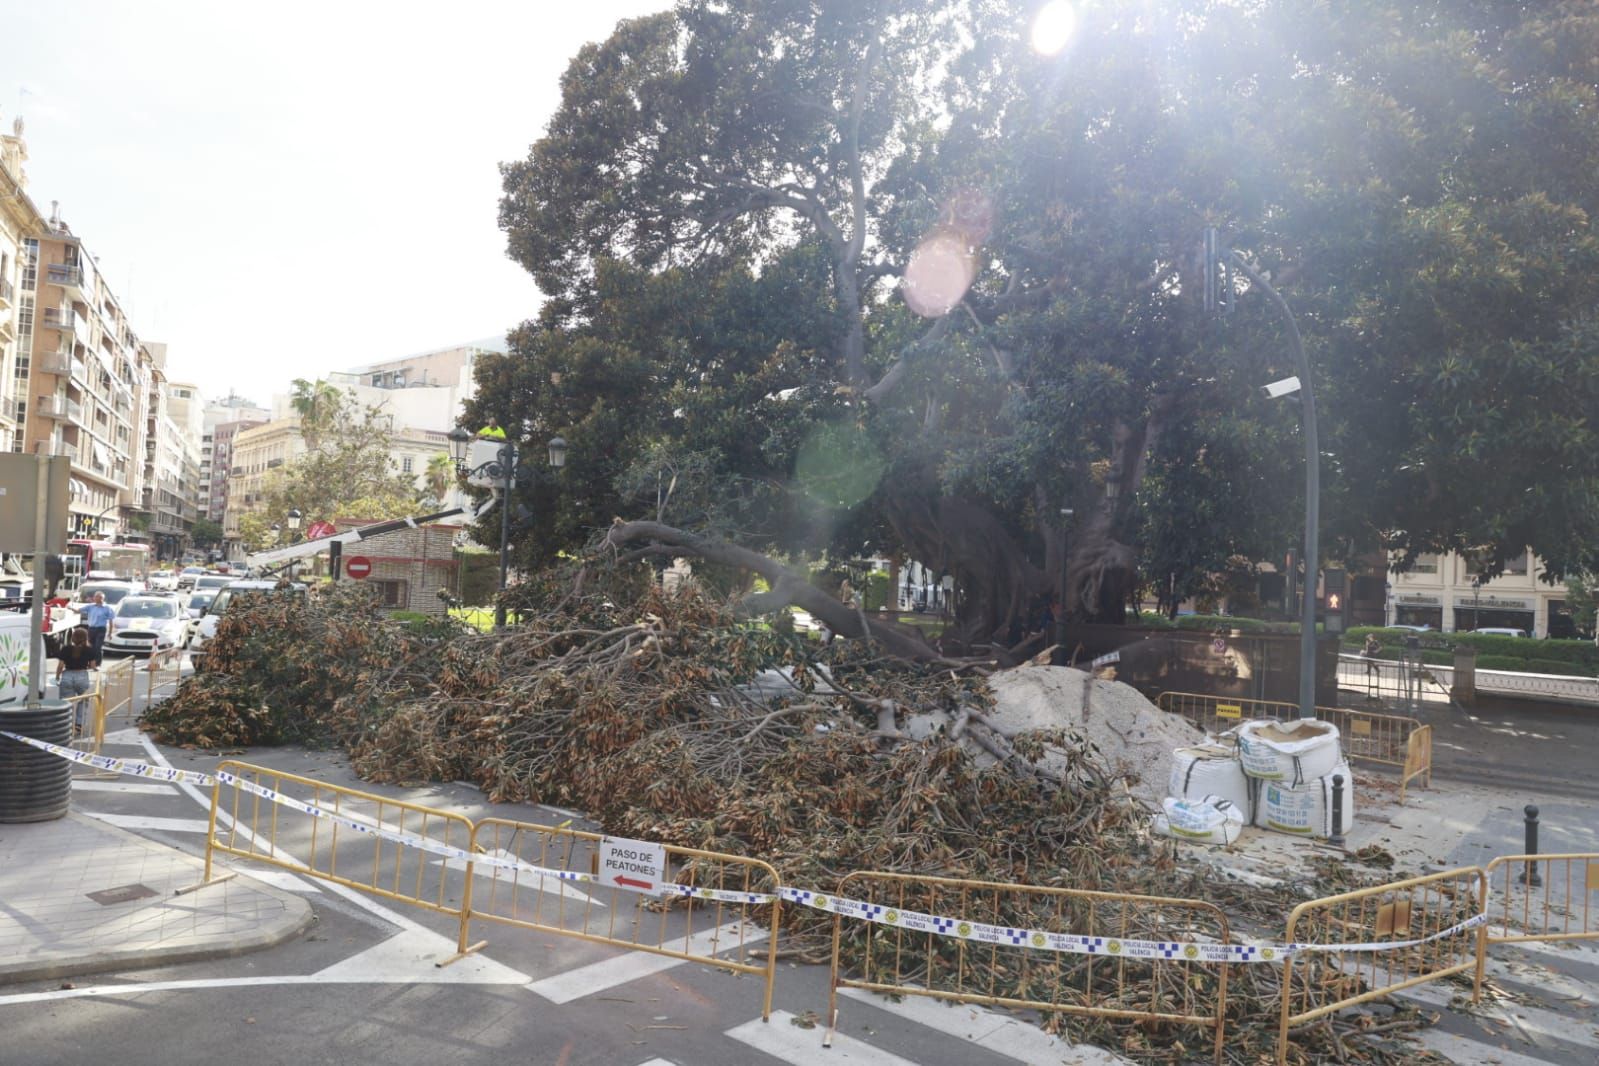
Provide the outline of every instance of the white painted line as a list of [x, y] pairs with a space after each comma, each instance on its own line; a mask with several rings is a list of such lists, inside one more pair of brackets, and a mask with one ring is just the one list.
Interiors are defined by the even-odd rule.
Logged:
[[676, 1066], [676, 1064], [661, 1058], [655, 1058], [639, 1065], [641, 1066]]
[[1550, 1060], [1536, 1058], [1502, 1049], [1492, 1044], [1480, 1042], [1434, 1029], [1427, 1029], [1416, 1034], [1417, 1041], [1424, 1047], [1443, 1055], [1456, 1062], [1476, 1066], [1551, 1066]]
[[206, 834], [210, 828], [206, 819], [184, 819], [112, 814], [100, 812], [84, 811], [87, 815], [114, 826], [131, 830], [147, 830]]
[[141, 746], [144, 734], [138, 728], [125, 728], [106, 733], [103, 739], [104, 744], [112, 744], [122, 746]]
[[905, 995], [898, 1003], [862, 989], [840, 988], [840, 994], [915, 1023], [977, 1045], [990, 1052], [1037, 1066], [1060, 1064], [1064, 1066], [1125, 1066], [1125, 1060], [1107, 1051], [1091, 1046], [1075, 1046], [1048, 1034], [1038, 1027], [976, 1005], [954, 1003], [925, 996]]
[[[146, 983], [101, 985], [0, 996], [0, 1007], [83, 998], [117, 998], [151, 993], [273, 986], [306, 985], [343, 985], [367, 983], [428, 985], [453, 983], [447, 972], [454, 967], [436, 967], [431, 962], [412, 973], [369, 982], [343, 976], [324, 977], [318, 974], [196, 979]], [[490, 984], [521, 983], [492, 980], [475, 982]]]
[[[679, 966], [688, 960], [644, 952], [630, 952], [530, 983], [528, 989], [556, 1004], [562, 1004]], [[687, 940], [686, 949], [690, 954], [704, 955], [736, 949], [740, 943], [739, 922], [696, 933]], [[758, 943], [766, 938], [767, 930], [751, 926], [743, 932], [743, 943], [747, 945]], [[686, 948], [682, 939], [669, 939], [665, 946], [680, 949]]]
[[438, 972], [428, 975], [432, 984], [482, 984], [525, 985], [530, 979], [529, 975], [498, 963], [480, 954], [469, 955], [441, 968], [434, 965], [437, 960], [454, 953], [455, 943], [439, 934], [423, 930], [404, 930], [379, 944], [327, 967], [312, 976], [325, 981], [339, 980], [365, 984], [414, 983], [417, 973], [430, 969]]
[[770, 1022], [763, 1022], [758, 1018], [727, 1031], [725, 1035], [757, 1050], [795, 1066], [830, 1066], [834, 1064], [850, 1064], [854, 1066], [917, 1066], [913, 1062], [874, 1047], [854, 1038], [841, 1034], [835, 1034], [832, 1046], [829, 1050], [821, 1045], [826, 1029], [820, 1024], [808, 1029], [793, 1025], [794, 1016], [788, 1011], [773, 1011]]
[[72, 791], [94, 791], [130, 794], [178, 795], [177, 789], [170, 785], [137, 783], [111, 780], [102, 780], [83, 778], [73, 778]]
[[1548, 992], [1565, 999], [1599, 1002], [1599, 986], [1583, 982], [1541, 963], [1528, 960], [1505, 960], [1489, 957], [1487, 961], [1486, 972], [1491, 976], [1502, 980]]

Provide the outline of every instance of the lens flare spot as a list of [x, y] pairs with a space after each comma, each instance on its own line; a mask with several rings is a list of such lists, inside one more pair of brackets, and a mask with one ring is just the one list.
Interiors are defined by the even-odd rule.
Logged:
[[965, 240], [955, 233], [936, 232], [923, 240], [913, 253], [903, 277], [901, 291], [907, 305], [916, 313], [925, 317], [938, 317], [946, 314], [960, 302], [975, 277], [975, 258]]
[[880, 452], [861, 427], [852, 422], [818, 425], [809, 433], [796, 458], [795, 479], [799, 489], [816, 502], [830, 508], [849, 509], [859, 505], [873, 493], [887, 466]]
[[1078, 15], [1075, 5], [1068, 0], [1051, 0], [1038, 11], [1032, 24], [1029, 43], [1036, 53], [1047, 56], [1057, 55], [1066, 48], [1075, 35], [1078, 24]]

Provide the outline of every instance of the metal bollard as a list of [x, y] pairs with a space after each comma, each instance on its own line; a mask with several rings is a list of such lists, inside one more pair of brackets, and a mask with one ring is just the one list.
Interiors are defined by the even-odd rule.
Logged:
[[1334, 774], [1332, 780], [1332, 800], [1330, 844], [1340, 848], [1345, 846], [1343, 819], [1343, 807], [1344, 779], [1343, 774]]
[[[1524, 855], [1538, 855], [1538, 838], [1539, 810], [1537, 806], [1529, 804], [1524, 808], [1525, 822], [1525, 840]], [[1519, 880], [1530, 887], [1540, 887], [1542, 883], [1541, 876], [1538, 871], [1536, 862], [1528, 861], [1525, 870]]]

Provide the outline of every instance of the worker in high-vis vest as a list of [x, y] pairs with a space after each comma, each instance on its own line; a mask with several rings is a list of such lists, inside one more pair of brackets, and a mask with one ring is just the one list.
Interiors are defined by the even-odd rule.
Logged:
[[478, 439], [485, 440], [505, 441], [507, 437], [503, 428], [499, 426], [495, 418], [490, 417], [488, 423], [477, 432]]

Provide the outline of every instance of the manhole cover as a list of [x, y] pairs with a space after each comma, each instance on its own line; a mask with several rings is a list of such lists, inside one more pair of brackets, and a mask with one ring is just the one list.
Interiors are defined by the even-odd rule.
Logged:
[[157, 896], [158, 894], [154, 889], [142, 884], [130, 884], [106, 889], [86, 894], [89, 898], [102, 905], [110, 905]]

